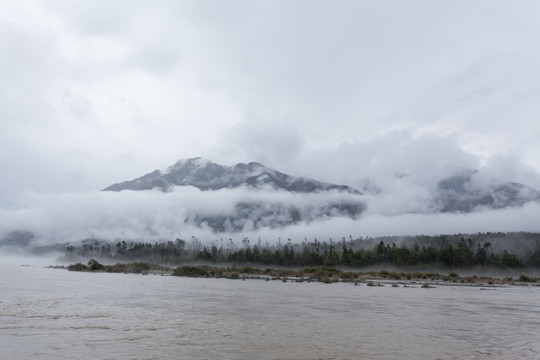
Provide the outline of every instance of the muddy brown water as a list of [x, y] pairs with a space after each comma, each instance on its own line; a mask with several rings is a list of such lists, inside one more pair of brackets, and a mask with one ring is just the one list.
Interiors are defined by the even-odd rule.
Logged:
[[414, 287], [373, 287], [341, 283], [333, 284], [253, 280], [197, 279], [150, 275], [71, 272], [37, 266], [0, 265], [0, 359], [313, 359], [540, 359], [540, 287], [488, 287], [440, 286], [429, 289]]

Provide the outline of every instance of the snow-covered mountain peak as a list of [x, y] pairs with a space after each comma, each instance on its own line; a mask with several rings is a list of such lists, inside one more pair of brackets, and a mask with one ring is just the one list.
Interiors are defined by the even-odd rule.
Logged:
[[156, 171], [133, 180], [112, 185], [103, 190], [111, 191], [134, 190], [149, 190], [157, 187], [165, 192], [176, 186], [193, 186], [202, 190], [216, 190], [226, 188], [235, 188], [242, 187], [259, 188], [263, 186], [285, 191], [306, 193], [332, 190], [343, 191], [354, 194], [360, 194], [358, 190], [347, 186], [324, 183], [316, 180], [292, 176], [285, 174], [256, 162], [240, 163], [233, 166], [222, 166], [202, 158], [194, 158], [185, 160], [180, 160], [162, 172]]
[[174, 164], [168, 167], [163, 173], [166, 174], [172, 173], [179, 170], [179, 169], [186, 168], [193, 170], [205, 168], [208, 164], [212, 163], [208, 160], [200, 157], [194, 157], [196, 158], [184, 159], [180, 159]]

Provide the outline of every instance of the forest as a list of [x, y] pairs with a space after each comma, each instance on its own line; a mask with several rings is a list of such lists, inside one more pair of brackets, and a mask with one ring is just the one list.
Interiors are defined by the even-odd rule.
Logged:
[[68, 261], [91, 257], [105, 261], [142, 261], [157, 264], [174, 264], [197, 263], [224, 264], [228, 263], [267, 266], [297, 267], [306, 266], [336, 266], [359, 268], [377, 265], [410, 266], [442, 266], [451, 269], [456, 269], [480, 266], [508, 268], [540, 267], [540, 233], [488, 233], [429, 236], [416, 236], [353, 238], [342, 238], [337, 241], [331, 239], [324, 241], [306, 239], [299, 243], [279, 238], [272, 243], [259, 239], [255, 241], [243, 236], [237, 243], [232, 239], [222, 239], [206, 242], [194, 237], [188, 240], [177, 238], [173, 241], [151, 242], [124, 241], [111, 242], [95, 239], [87, 239], [76, 245], [70, 244], [65, 247], [64, 260]]

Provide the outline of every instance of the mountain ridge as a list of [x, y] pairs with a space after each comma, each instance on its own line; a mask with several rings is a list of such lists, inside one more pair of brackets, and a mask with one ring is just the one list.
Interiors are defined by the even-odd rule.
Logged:
[[199, 157], [178, 161], [164, 171], [156, 170], [135, 179], [114, 184], [107, 187], [102, 191], [149, 190], [157, 188], [163, 191], [169, 191], [175, 186], [193, 186], [203, 191], [238, 188], [243, 186], [251, 188], [260, 188], [266, 186], [279, 190], [283, 190], [295, 193], [305, 193], [334, 190], [358, 195], [362, 193], [350, 186], [327, 183], [308, 178], [291, 176], [256, 162], [241, 163], [231, 166], [219, 165], [203, 158]]
[[[309, 223], [316, 220], [337, 217], [356, 219], [372, 204], [377, 208], [377, 201], [385, 201], [385, 196], [402, 196], [403, 192], [390, 192], [374, 183], [368, 184], [378, 191], [370, 191], [364, 187], [362, 192], [353, 187], [322, 182], [308, 178], [291, 176], [256, 162], [240, 163], [230, 166], [223, 166], [202, 158], [181, 159], [163, 171], [155, 170], [135, 179], [111, 185], [102, 191], [140, 191], [156, 189], [165, 192], [172, 192], [177, 187], [191, 186], [201, 191], [214, 191], [224, 189], [245, 189], [254, 190], [247, 197], [239, 196], [231, 204], [230, 210], [223, 212], [210, 212], [190, 211], [186, 221], [199, 226], [207, 226], [215, 231], [240, 231], [246, 228], [281, 227], [304, 222]], [[492, 209], [499, 209], [522, 206], [530, 202], [540, 202], [540, 192], [523, 184], [487, 177], [476, 170], [463, 170], [451, 176], [441, 179], [430, 189], [427, 197], [418, 200], [426, 202], [422, 207], [405, 209], [402, 213], [470, 213]], [[284, 201], [281, 197], [262, 195], [268, 194], [268, 190], [297, 194]]]
[[[307, 178], [290, 176], [256, 162], [241, 163], [231, 166], [223, 166], [201, 158], [193, 158], [178, 161], [163, 171], [155, 170], [136, 179], [113, 184], [102, 191], [140, 191], [158, 189], [164, 192], [173, 191], [175, 187], [192, 186], [202, 191], [214, 191], [224, 189], [240, 189], [245, 188], [257, 191], [270, 189], [293, 194], [301, 194], [301, 197], [293, 196], [284, 201], [278, 199], [263, 198], [254, 192], [248, 199], [241, 197], [233, 201], [232, 210], [220, 213], [190, 212], [187, 217], [186, 222], [202, 227], [208, 227], [217, 232], [229, 231], [236, 232], [251, 228], [267, 227], [271, 228], [282, 227], [303, 222], [309, 223], [318, 219], [337, 217], [344, 217], [355, 219], [367, 208], [365, 202], [357, 196], [362, 192], [348, 186], [331, 184]], [[332, 196], [318, 196], [332, 193]]]
[[522, 206], [529, 202], [540, 201], [540, 192], [526, 185], [510, 181], [505, 182], [497, 181], [490, 184], [479, 184], [475, 183], [475, 176], [478, 172], [474, 170], [454, 175], [438, 182], [435, 200], [439, 205], [441, 212], [451, 212], [466, 213], [475, 211], [482, 208], [498, 209]]

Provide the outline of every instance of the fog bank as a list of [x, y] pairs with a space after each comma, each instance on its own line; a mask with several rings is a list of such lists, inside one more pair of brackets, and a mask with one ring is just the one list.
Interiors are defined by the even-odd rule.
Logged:
[[[273, 242], [281, 238], [301, 242], [306, 238], [324, 240], [331, 238], [397, 235], [429, 235], [485, 232], [540, 231], [538, 219], [540, 208], [539, 203], [530, 203], [520, 207], [495, 210], [486, 210], [467, 214], [445, 213], [396, 213], [391, 211], [396, 204], [388, 199], [374, 205], [376, 201], [368, 196], [352, 196], [360, 202], [367, 201], [368, 208], [356, 218], [321, 216], [308, 217], [315, 208], [350, 199], [352, 195], [335, 192], [311, 194], [296, 194], [268, 190], [255, 192], [247, 189], [229, 189], [210, 192], [205, 192], [187, 186], [166, 194], [158, 191], [86, 192], [58, 194], [46, 194], [28, 193], [10, 208], [0, 209], [0, 237], [15, 231], [29, 231], [35, 235], [33, 244], [42, 245], [75, 242], [89, 238], [95, 238], [112, 241], [125, 240], [155, 242], [195, 236], [202, 241], [211, 241], [230, 238], [237, 239], [243, 236]], [[248, 221], [240, 232], [215, 232], [204, 222], [199, 225], [194, 222], [195, 215], [206, 216], [233, 214], [235, 204], [248, 201], [297, 207], [308, 221], [301, 221], [289, 226], [256, 228]]]

